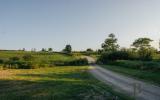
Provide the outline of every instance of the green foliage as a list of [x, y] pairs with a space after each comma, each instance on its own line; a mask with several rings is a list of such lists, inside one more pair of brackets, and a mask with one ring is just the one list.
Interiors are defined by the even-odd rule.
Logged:
[[86, 51], [86, 55], [90, 55], [94, 53], [94, 51], [90, 48], [89, 47]]
[[19, 69], [24, 68], [26, 69], [27, 67], [30, 68], [48, 67], [56, 66], [53, 64], [59, 61], [64, 62], [69, 62], [77, 59], [81, 56], [71, 56], [67, 54], [59, 53], [42, 52], [32, 52], [22, 51], [24, 52], [20, 51], [0, 51], [0, 58], [3, 58], [3, 62], [1, 62], [1, 66], [3, 66], [3, 68], [13, 68], [11, 69], [16, 68], [14, 69], [21, 68]]
[[[142, 80], [146, 81], [160, 85], [160, 80], [159, 75], [160, 77], [160, 72], [156, 70], [141, 70], [133, 68], [132, 66], [137, 66], [138, 69], [139, 63], [143, 64], [141, 63], [143, 62], [137, 61], [124, 61], [126, 62], [125, 67], [124, 64], [120, 63], [122, 64], [118, 63], [120, 64], [114, 64], [114, 66], [112, 65], [103, 65], [103, 67], [108, 69], [122, 74], [127, 75], [131, 77], [137, 78]], [[155, 62], [151, 63], [150, 63], [152, 67], [152, 64]], [[130, 63], [127, 64], [127, 62], [128, 62]], [[154, 65], [155, 67], [157, 66], [155, 65]], [[150, 66], [149, 64], [147, 65]]]
[[70, 54], [72, 52], [72, 48], [71, 45], [66, 45], [66, 46], [63, 50], [64, 53]]
[[0, 59], [0, 64], [3, 64], [4, 62], [4, 60], [2, 59]]
[[129, 58], [130, 57], [128, 52], [124, 51], [114, 51], [112, 52], [106, 52], [102, 54], [101, 55], [99, 59], [98, 58], [98, 62], [104, 63], [105, 64], [109, 62], [110, 61], [123, 60], [128, 60]]
[[154, 41], [149, 38], [139, 38], [137, 39], [133, 42], [132, 46], [136, 47], [136, 49], [147, 48], [151, 46], [150, 43], [150, 42]]
[[160, 71], [160, 63], [155, 61], [137, 61], [123, 60], [118, 60], [116, 61], [109, 62], [106, 64], [112, 65], [119, 66], [127, 68], [135, 69], [142, 70], [149, 70], [152, 71], [150, 70], [155, 71]]
[[9, 61], [16, 61], [20, 60], [20, 58], [15, 56], [15, 57], [8, 58], [11, 60]]
[[48, 48], [48, 52], [52, 52], [54, 50], [52, 48]]
[[117, 38], [114, 37], [116, 36], [112, 33], [108, 35], [108, 37], [102, 45], [103, 50], [109, 52], [118, 51], [116, 50], [120, 47], [119, 46], [117, 43]]
[[34, 57], [30, 54], [25, 54], [22, 58], [26, 61], [31, 61], [33, 58]]
[[84, 58], [79, 58], [81, 59], [77, 59], [69, 61], [58, 61], [53, 63], [54, 65], [61, 66], [81, 66], [88, 65], [88, 60]]
[[154, 41], [149, 38], [139, 38], [137, 39], [133, 42], [132, 46], [134, 46], [137, 51], [139, 55], [139, 59], [142, 60], [152, 60], [154, 52], [155, 52], [155, 50], [152, 46], [151, 48], [150, 42]]
[[43, 52], [46, 52], [46, 49], [44, 48], [43, 47], [41, 51]]

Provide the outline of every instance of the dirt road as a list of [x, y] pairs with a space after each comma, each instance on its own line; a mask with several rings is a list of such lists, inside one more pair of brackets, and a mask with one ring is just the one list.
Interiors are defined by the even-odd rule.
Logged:
[[[136, 99], [137, 100], [160, 100], [160, 87], [156, 86], [152, 84], [147, 83], [139, 80], [134, 79], [130, 77], [125, 76], [111, 71], [103, 68], [101, 66], [92, 64], [90, 69], [89, 72], [95, 77], [99, 80], [107, 84], [109, 84], [116, 90], [127, 94], [135, 97]], [[86, 58], [88, 59], [90, 63], [94, 63], [96, 61], [93, 58], [89, 57]]]
[[116, 73], [105, 69], [97, 65], [92, 65], [89, 71], [89, 72], [99, 80], [104, 82], [104, 83], [112, 85], [114, 89], [115, 88], [118, 91], [122, 91], [127, 94], [132, 96], [136, 96], [136, 99], [139, 100], [160, 100], [160, 87], [150, 84], [144, 82], [122, 75]]

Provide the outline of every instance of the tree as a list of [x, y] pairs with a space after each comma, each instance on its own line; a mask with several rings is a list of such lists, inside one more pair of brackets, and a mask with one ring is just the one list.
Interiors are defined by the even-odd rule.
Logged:
[[151, 47], [150, 43], [154, 40], [152, 40], [149, 38], [140, 38], [136, 39], [133, 43], [132, 46], [135, 47], [135, 48], [138, 53], [141, 60], [151, 60], [152, 58], [152, 54], [153, 54], [155, 49], [152, 47]]
[[151, 47], [150, 43], [154, 40], [152, 40], [149, 38], [139, 38], [135, 40], [132, 45], [133, 46], [137, 49], [146, 48], [150, 48]]
[[72, 52], [72, 48], [71, 45], [68, 44], [68, 46], [67, 44], [63, 50], [64, 53], [66, 53], [70, 54]]
[[89, 48], [85, 51], [89, 52], [93, 52], [94, 51], [90, 48]]
[[117, 43], [117, 38], [114, 37], [116, 36], [112, 33], [110, 34], [109, 34], [107, 39], [106, 39], [102, 45], [103, 51], [111, 52], [116, 51], [118, 50], [119, 46]]
[[48, 48], [48, 52], [52, 52], [54, 50], [52, 48]]
[[86, 55], [90, 55], [94, 53], [94, 51], [90, 48], [89, 47], [86, 51]]
[[41, 51], [44, 52], [47, 50], [44, 48], [43, 47]]
[[25, 48], [23, 48], [22, 51], [25, 51]]

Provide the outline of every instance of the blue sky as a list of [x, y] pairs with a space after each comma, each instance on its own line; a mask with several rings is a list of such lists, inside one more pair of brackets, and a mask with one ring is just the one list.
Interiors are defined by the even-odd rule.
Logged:
[[123, 47], [129, 47], [133, 41], [137, 38], [142, 37], [149, 37], [155, 41], [151, 44], [158, 49], [158, 41], [160, 38], [160, 0], [0, 0], [0, 49], [16, 49], [25, 48], [29, 50], [32, 48], [38, 48], [36, 49], [52, 47], [55, 50], [62, 50], [66, 44], [71, 44], [74, 50], [84, 50], [87, 48], [91, 48], [96, 49], [100, 48], [102, 43], [107, 37], [109, 33], [115, 33], [118, 39], [118, 43]]

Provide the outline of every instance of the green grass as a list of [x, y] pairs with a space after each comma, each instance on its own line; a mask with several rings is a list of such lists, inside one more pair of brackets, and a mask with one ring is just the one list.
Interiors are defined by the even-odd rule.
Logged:
[[3, 59], [8, 59], [12, 57], [16, 57], [14, 56], [22, 58], [25, 54], [29, 54], [33, 56], [35, 59], [36, 57], [36, 61], [47, 60], [57, 61], [58, 60], [71, 60], [76, 56], [70, 56], [60, 53], [55, 53], [41, 52], [36, 52], [22, 51], [0, 51], [0, 58]]
[[60, 53], [56, 53], [42, 52], [37, 52], [21, 51], [0, 51], [0, 59], [3, 59], [1, 60], [7, 61], [9, 58], [14, 57], [19, 57], [21, 61], [23, 60], [23, 56], [27, 54], [31, 55], [33, 58], [31, 61], [33, 65], [36, 65], [41, 67], [42, 66], [54, 66], [54, 63], [57, 62], [61, 61], [62, 62], [71, 61], [76, 59], [81, 56], [74, 56], [74, 55], [72, 56]]
[[105, 68], [119, 73], [133, 77], [139, 79], [152, 83], [159, 85], [160, 85], [160, 72], [158, 71], [143, 70], [136, 69], [132, 69], [127, 67], [117, 66], [113, 65], [115, 66], [111, 65], [101, 65]]
[[123, 95], [113, 91], [112, 88], [111, 88], [107, 86], [95, 79], [87, 72], [88, 66], [78, 66], [80, 67], [74, 66], [65, 66], [61, 67], [46, 68], [32, 69], [14, 69], [0, 70], [0, 100], [113, 100], [114, 97], [117, 96], [119, 100], [128, 100], [131, 99]]

